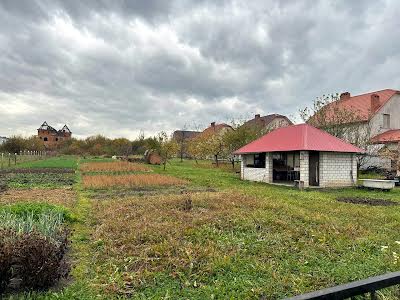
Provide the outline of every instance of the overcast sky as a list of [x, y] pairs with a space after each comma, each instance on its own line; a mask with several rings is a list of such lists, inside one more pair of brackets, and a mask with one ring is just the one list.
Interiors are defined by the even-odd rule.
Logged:
[[195, 124], [205, 126], [213, 121], [227, 121], [231, 118], [272, 113], [296, 115], [299, 108], [309, 105], [316, 97], [326, 93], [346, 91], [356, 94], [386, 88], [400, 89], [400, 1], [357, 0], [327, 1], [228, 1], [112, 0], [92, 1], [70, 0], [26, 1], [0, 0], [0, 135], [32, 135], [44, 120], [57, 128], [67, 123], [76, 137], [84, 137], [98, 133], [113, 137], [135, 138], [142, 129], [147, 136], [162, 130], [170, 131]]

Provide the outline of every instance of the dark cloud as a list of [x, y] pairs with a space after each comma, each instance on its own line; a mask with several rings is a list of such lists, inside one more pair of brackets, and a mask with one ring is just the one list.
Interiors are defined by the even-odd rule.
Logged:
[[0, 135], [32, 134], [44, 119], [58, 127], [66, 121], [77, 136], [86, 136], [98, 133], [134, 138], [141, 129], [149, 135], [161, 130], [172, 130], [188, 124], [207, 124], [212, 121], [226, 121], [233, 117], [261, 113], [296, 114], [297, 110], [321, 94], [346, 90], [354, 94], [382, 88], [399, 88], [400, 42], [398, 35], [400, 5], [394, 1], [239, 1], [124, 1], [32, 0], [20, 1], [2, 0], [0, 6]]

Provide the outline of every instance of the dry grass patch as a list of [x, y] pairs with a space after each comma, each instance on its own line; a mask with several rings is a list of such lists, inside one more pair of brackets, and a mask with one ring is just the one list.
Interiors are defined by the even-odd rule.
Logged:
[[22, 202], [43, 202], [57, 205], [61, 205], [67, 207], [73, 207], [75, 203], [76, 199], [76, 193], [71, 189], [40, 189], [22, 190], [10, 189], [0, 194], [0, 205], [5, 204], [17, 203]]
[[[94, 201], [94, 209], [97, 213], [98, 225], [93, 237], [103, 247], [102, 251], [96, 252], [98, 261], [105, 262], [121, 263], [129, 274], [128, 285], [133, 285], [135, 289], [146, 282], [156, 272], [166, 272], [173, 278], [179, 279], [185, 273], [193, 273], [200, 281], [203, 276], [207, 278], [212, 271], [214, 262], [221, 257], [234, 256], [240, 246], [232, 245], [225, 247], [211, 240], [204, 240], [201, 231], [196, 231], [203, 226], [210, 226], [228, 232], [240, 224], [245, 219], [250, 220], [250, 227], [255, 228], [251, 216], [255, 208], [260, 206], [259, 202], [252, 197], [225, 193], [197, 193], [167, 196], [140, 197], [113, 201]], [[107, 284], [113, 291], [118, 288]], [[127, 293], [122, 286], [121, 293]], [[107, 269], [106, 273], [112, 271]]]
[[162, 186], [183, 185], [188, 183], [187, 181], [174, 177], [165, 175], [155, 174], [129, 174], [125, 175], [84, 175], [82, 178], [83, 186], [86, 188], [99, 188], [122, 187], [131, 187], [154, 186]]
[[115, 162], [95, 162], [83, 163], [80, 167], [81, 171], [86, 172], [118, 172], [137, 171], [144, 172], [151, 171], [151, 169], [143, 164], [137, 163], [133, 163], [125, 161], [117, 161]]

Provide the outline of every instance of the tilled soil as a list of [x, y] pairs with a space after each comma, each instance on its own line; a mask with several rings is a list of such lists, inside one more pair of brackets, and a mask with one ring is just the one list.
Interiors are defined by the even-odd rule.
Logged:
[[31, 174], [46, 173], [54, 173], [58, 174], [67, 173], [75, 173], [75, 170], [70, 168], [9, 168], [11, 169], [6, 169], [0, 170], [0, 174], [18, 173], [27, 173]]
[[63, 189], [61, 188], [59, 189], [31, 189], [27, 190], [13, 189], [9, 189], [1, 193], [0, 194], [0, 204], [6, 204], [22, 202], [45, 202], [58, 205], [62, 205], [68, 207], [72, 207], [76, 201], [77, 197], [75, 192], [71, 188], [67, 188]]
[[342, 202], [356, 204], [360, 204], [374, 206], [395, 206], [399, 204], [399, 203], [390, 200], [380, 199], [363, 198], [353, 197], [341, 197], [336, 199], [338, 200], [336, 201]]

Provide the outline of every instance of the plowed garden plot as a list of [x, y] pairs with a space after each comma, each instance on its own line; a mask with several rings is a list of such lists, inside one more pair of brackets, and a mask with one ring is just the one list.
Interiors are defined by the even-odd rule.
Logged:
[[37, 173], [59, 173], [57, 174], [64, 173], [75, 173], [75, 170], [70, 168], [11, 168], [13, 169], [8, 169], [0, 170], [0, 174], [17, 173], [32, 173], [30, 174]]
[[395, 206], [400, 204], [398, 203], [390, 200], [382, 199], [372, 199], [368, 198], [350, 197], [341, 197], [337, 199], [340, 203], [341, 202], [356, 204], [360, 204], [374, 206]]
[[128, 174], [126, 175], [86, 175], [82, 176], [82, 180], [84, 188], [91, 188], [96, 189], [100, 188], [123, 187], [134, 187], [157, 186], [161, 186], [184, 185], [188, 183], [188, 181], [184, 180], [174, 177], [166, 175], [152, 174]]
[[84, 163], [80, 166], [80, 170], [84, 172], [126, 172], [131, 171], [146, 172], [151, 171], [151, 169], [143, 164], [127, 162], [128, 161], [119, 161], [115, 162], [94, 162]]
[[75, 182], [75, 174], [71, 173], [9, 173], [7, 174], [0, 174], [1, 177], [0, 181], [5, 182], [8, 188], [36, 188], [34, 187], [43, 188], [55, 188], [63, 186], [72, 186]]
[[10, 189], [0, 194], [0, 205], [7, 204], [23, 202], [39, 202], [60, 205], [67, 207], [72, 207], [76, 201], [76, 192], [71, 189], [37, 189], [27, 190], [23, 189], [19, 190], [14, 189]]

